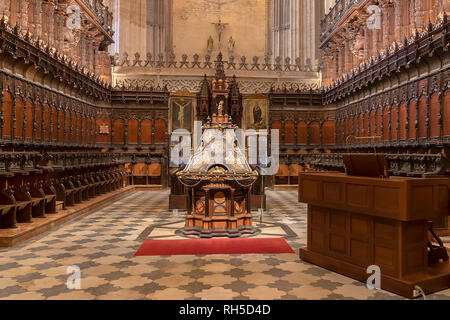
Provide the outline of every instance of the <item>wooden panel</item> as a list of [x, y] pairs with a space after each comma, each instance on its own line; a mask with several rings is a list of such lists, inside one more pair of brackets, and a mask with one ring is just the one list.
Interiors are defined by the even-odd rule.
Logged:
[[307, 142], [307, 124], [304, 122], [299, 122], [297, 125], [297, 143], [300, 144], [306, 144]]
[[383, 140], [390, 140], [389, 123], [389, 118], [390, 114], [389, 113], [389, 109], [385, 108], [383, 114]]
[[65, 139], [66, 141], [70, 141], [71, 137], [70, 134], [71, 134], [70, 130], [71, 124], [71, 119], [70, 112], [65, 112], [65, 127], [66, 125]]
[[164, 143], [165, 141], [166, 128], [165, 121], [160, 119], [156, 120], [155, 121], [155, 136], [154, 134], [155, 143]]
[[320, 144], [320, 124], [316, 122], [312, 122], [314, 123], [311, 123], [309, 128], [310, 136], [310, 144]]
[[131, 143], [137, 143], [138, 141], [138, 120], [129, 120], [128, 123], [128, 142]]
[[124, 121], [122, 120], [116, 120], [113, 122], [114, 134], [113, 139], [113, 143], [124, 143]]
[[430, 103], [430, 136], [433, 137], [439, 137], [440, 135], [439, 115], [440, 111], [440, 107], [439, 96], [438, 94], [434, 94], [431, 98]]
[[377, 116], [377, 136], [382, 136], [383, 132], [382, 131], [382, 112], [379, 110], [378, 109]]
[[33, 102], [28, 100], [26, 104], [26, 120], [27, 118], [26, 128], [25, 137], [31, 139], [33, 135], [33, 120], [34, 106]]
[[38, 102], [35, 106], [35, 110], [36, 126], [35, 139], [39, 140], [41, 139], [42, 127], [43, 123], [42, 116], [42, 107]]
[[382, 212], [387, 212], [385, 213], [397, 211], [401, 208], [399, 203], [400, 199], [399, 188], [390, 187], [374, 186], [374, 208]]
[[391, 109], [391, 140], [397, 140], [398, 138], [397, 126], [398, 116], [398, 108], [399, 107], [395, 106]]
[[322, 184], [318, 181], [306, 179], [302, 179], [302, 186], [301, 190], [302, 196], [302, 200], [303, 202], [316, 201], [320, 201], [322, 198], [320, 190]]
[[12, 97], [10, 93], [8, 92], [4, 92], [4, 100], [2, 108], [3, 108], [3, 115], [4, 119], [3, 130], [3, 136], [11, 137], [12, 133]]
[[133, 166], [133, 174], [136, 175], [148, 175], [148, 165], [144, 163], [138, 163]]
[[141, 122], [141, 142], [144, 143], [151, 143], [152, 125], [152, 124], [151, 120], [145, 120]]
[[347, 203], [349, 206], [356, 207], [367, 208], [371, 207], [372, 203], [371, 198], [371, 191], [367, 185], [350, 184], [346, 184], [347, 189], [346, 191], [347, 199]]
[[[64, 125], [66, 129], [66, 131], [70, 131], [70, 123], [68, 119], [68, 113], [67, 116], [64, 116], [64, 112], [61, 110], [58, 111], [60, 112], [56, 112], [56, 110], [53, 110], [53, 139], [60, 141], [64, 141], [66, 138], [66, 136], [64, 136]], [[59, 134], [58, 136], [58, 131], [56, 125], [58, 121], [57, 117], [59, 117]], [[64, 124], [64, 119], [66, 119], [66, 123]]]
[[422, 97], [419, 101], [419, 137], [424, 138], [422, 137], [427, 137], [428, 133], [427, 132], [427, 104], [426, 97]]
[[24, 109], [24, 104], [22, 100], [23, 99], [16, 99], [15, 111], [16, 117], [14, 135], [17, 139], [23, 137], [23, 129]]
[[443, 109], [443, 113], [444, 133], [445, 136], [450, 136], [450, 90], [447, 90], [444, 96], [443, 101], [444, 105]]
[[375, 125], [376, 121], [375, 111], [372, 111], [370, 115], [370, 127], [371, 133], [370, 131], [369, 135], [372, 136], [376, 135], [375, 129]]
[[294, 144], [295, 142], [295, 125], [293, 121], [288, 121], [286, 122], [285, 123], [285, 144]]
[[361, 137], [365, 136], [364, 127], [365, 129], [364, 122], [364, 117], [365, 116], [361, 115], [359, 117], [359, 131], [357, 136], [360, 137]]
[[416, 139], [417, 137], [415, 125], [417, 114], [416, 106], [416, 102], [415, 100], [411, 100], [409, 107], [409, 138], [412, 139]]
[[399, 139], [402, 140], [406, 140], [407, 134], [406, 122], [407, 118], [407, 108], [406, 103], [402, 103], [399, 110]]
[[343, 191], [342, 184], [337, 182], [330, 182], [324, 181], [322, 185], [323, 187], [323, 197], [328, 200], [326, 201], [342, 204], [344, 199], [343, 198]]
[[331, 144], [335, 144], [335, 127], [334, 122], [330, 121], [328, 121], [324, 123], [322, 128], [323, 142], [321, 142], [325, 145]]
[[369, 116], [370, 115], [366, 114], [364, 116], [364, 136], [368, 136], [370, 135], [369, 130]]
[[50, 106], [46, 105], [44, 107], [44, 120], [45, 136], [45, 140], [50, 140]]
[[153, 163], [148, 166], [148, 174], [151, 176], [161, 176], [162, 171], [161, 170], [161, 164], [159, 163]]
[[110, 143], [111, 139], [110, 133], [106, 134], [98, 134], [99, 127], [106, 124], [109, 128], [110, 122], [108, 119], [97, 119], [96, 124], [97, 128], [96, 141], [99, 143]]

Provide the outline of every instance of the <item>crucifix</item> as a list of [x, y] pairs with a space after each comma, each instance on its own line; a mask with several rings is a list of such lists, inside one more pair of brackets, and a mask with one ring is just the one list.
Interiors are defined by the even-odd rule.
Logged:
[[222, 22], [219, 16], [219, 20], [218, 23], [212, 23], [216, 28], [218, 32], [219, 44], [219, 51], [221, 51], [222, 37], [223, 32], [226, 27], [229, 24], [227, 23], [222, 23]]

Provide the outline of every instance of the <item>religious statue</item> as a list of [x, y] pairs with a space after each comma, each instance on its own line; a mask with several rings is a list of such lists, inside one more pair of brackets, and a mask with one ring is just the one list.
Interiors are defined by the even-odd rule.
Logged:
[[214, 41], [212, 37], [213, 36], [209, 36], [207, 43], [207, 50], [209, 54], [214, 50]]
[[230, 54], [231, 55], [234, 51], [235, 44], [235, 40], [234, 40], [231, 35], [228, 42], [228, 50]]
[[223, 115], [224, 102], [225, 101], [221, 100], [218, 105], [218, 115], [221, 116]]

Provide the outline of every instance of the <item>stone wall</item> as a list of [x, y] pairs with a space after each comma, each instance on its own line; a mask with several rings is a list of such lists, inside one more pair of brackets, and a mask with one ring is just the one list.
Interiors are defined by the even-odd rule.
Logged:
[[227, 58], [228, 41], [231, 35], [235, 41], [235, 45], [234, 56], [264, 56], [265, 52], [266, 18], [266, 8], [265, 1], [259, 0], [231, 0], [223, 1], [201, 0], [191, 0], [189, 1], [174, 1], [173, 15], [174, 25], [174, 48], [175, 54], [179, 56], [184, 53], [191, 55], [195, 54], [204, 55], [207, 53], [207, 41], [210, 35], [214, 41], [214, 49], [211, 56], [216, 56], [219, 50], [218, 31], [213, 23], [217, 23], [220, 17], [223, 23], [226, 23], [222, 36], [222, 51]]

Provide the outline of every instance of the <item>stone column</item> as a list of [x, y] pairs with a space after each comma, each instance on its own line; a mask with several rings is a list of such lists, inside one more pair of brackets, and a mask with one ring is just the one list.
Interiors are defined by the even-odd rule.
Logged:
[[28, 29], [28, 9], [29, 1], [27, 0], [13, 0], [15, 1], [19, 1], [19, 13], [18, 17], [19, 19], [19, 23], [21, 26], [24, 32], [26, 32]]
[[392, 44], [393, 40], [393, 32], [395, 24], [395, 17], [394, 8], [393, 4], [389, 3], [385, 3], [383, 7], [383, 12], [382, 16], [383, 22], [383, 48], [387, 48], [388, 47]]
[[424, 21], [424, 0], [415, 0], [415, 22], [416, 28], [420, 28], [418, 29], [425, 27], [426, 24], [427, 26], [427, 22]]
[[395, 30], [394, 32], [395, 40], [400, 41], [401, 41], [403, 35], [402, 34], [403, 25], [402, 16], [403, 15], [402, 8], [402, 1], [405, 1], [403, 0], [394, 0], [394, 12]]

